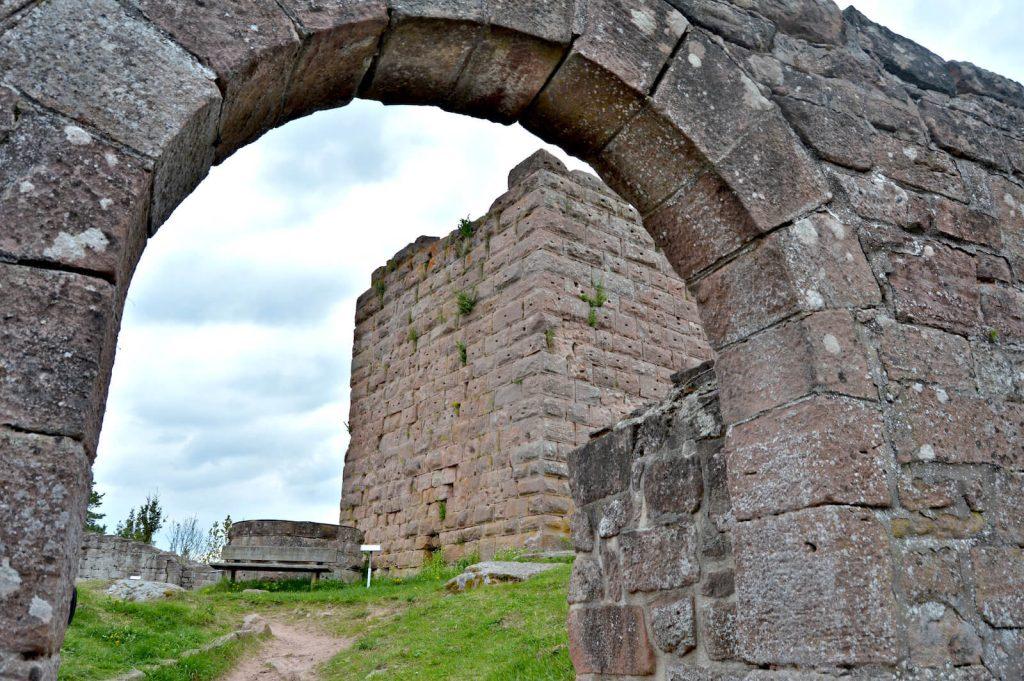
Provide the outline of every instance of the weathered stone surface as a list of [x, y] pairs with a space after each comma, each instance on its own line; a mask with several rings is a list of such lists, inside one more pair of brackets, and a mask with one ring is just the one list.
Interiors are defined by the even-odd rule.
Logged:
[[587, 159], [600, 151], [637, 111], [688, 25], [683, 16], [664, 3], [654, 0], [629, 0], [625, 2], [595, 0], [584, 5], [582, 15], [578, 17], [582, 34], [575, 42], [572, 51], [522, 120], [524, 127], [544, 138], [553, 141], [572, 153]]
[[812, 393], [831, 392], [868, 399], [877, 399], [877, 389], [872, 381], [865, 348], [851, 315], [845, 311], [826, 311], [813, 314], [798, 321], [775, 326], [721, 352], [717, 364], [721, 376], [726, 377], [722, 394], [723, 417], [729, 422], [744, 420], [768, 409]]
[[[697, 301], [702, 307], [702, 318], [712, 347], [718, 347], [740, 340], [797, 312], [840, 307], [860, 307], [875, 304], [880, 300], [880, 294], [854, 232], [829, 214], [816, 214], [769, 236], [752, 249], [696, 283]], [[744, 284], [754, 278], [764, 281], [764, 285], [752, 290]]]
[[625, 427], [599, 439], [593, 440], [583, 447], [569, 454], [570, 484], [574, 496], [582, 505], [628, 489], [633, 459], [633, 434], [631, 429]]
[[756, 664], [801, 665], [839, 664], [844, 665], [893, 664], [898, 656], [895, 604], [892, 593], [891, 571], [886, 530], [868, 511], [824, 506], [736, 525], [736, 584], [738, 608], [738, 644], [744, 659]]
[[970, 63], [958, 61], [952, 61], [947, 64], [947, 69], [955, 82], [957, 92], [975, 94], [993, 98], [1015, 107], [1024, 108], [1024, 86], [1017, 82], [1005, 77], [986, 70]]
[[736, 4], [749, 7], [771, 20], [783, 31], [789, 34], [815, 43], [838, 44], [842, 41], [844, 30], [843, 16], [836, 4], [830, 0], [770, 0], [755, 3], [748, 0], [738, 0]]
[[68, 438], [20, 433], [0, 427], [0, 605], [0, 631], [4, 649], [44, 663], [46, 656], [56, 653], [63, 637], [72, 594], [72, 580], [66, 577], [74, 574], [89, 488], [89, 458], [81, 444]]
[[1000, 465], [1013, 470], [1024, 467], [1024, 459], [1019, 446], [1020, 429], [1024, 416], [1024, 406], [1012, 404], [994, 404], [976, 397], [947, 392], [941, 388], [916, 384], [902, 392], [894, 402], [889, 416], [891, 437], [900, 461], [936, 461], [948, 463], [983, 463]]
[[224, 94], [217, 157], [223, 159], [276, 123], [299, 47], [299, 39], [292, 22], [278, 4], [248, 0], [222, 0], [216, 3], [185, 3], [170, 5], [159, 0], [129, 0], [130, 4], [213, 71]]
[[648, 214], [680, 189], [685, 195], [701, 175], [709, 170], [708, 163], [687, 138], [662, 115], [648, 107], [635, 116], [606, 147], [597, 163], [604, 177], [617, 192], [636, 206], [642, 214]]
[[1024, 628], [1024, 550], [1019, 547], [977, 547], [970, 552], [976, 581], [978, 608], [983, 618], [994, 627], [1009, 628]]
[[[205, 175], [211, 163], [222, 99], [210, 72], [153, 27], [129, 16], [114, 0], [54, 0], [27, 13], [15, 28], [0, 36], [0, 66], [6, 80], [45, 105], [77, 120], [81, 120], [155, 160], [153, 226], [159, 225]], [[65, 50], [75, 48], [78, 58], [68, 61]]]
[[0, 315], [4, 319], [0, 329], [0, 423], [26, 430], [64, 435], [92, 443], [98, 434], [111, 360], [111, 326], [116, 327], [114, 287], [101, 279], [75, 274], [0, 264]]
[[678, 9], [693, 23], [738, 44], [757, 51], [767, 51], [770, 47], [776, 31], [775, 26], [764, 18], [742, 8], [728, 0], [666, 0]]
[[875, 134], [874, 130], [864, 119], [825, 107], [788, 97], [781, 97], [778, 101], [786, 118], [803, 140], [824, 159], [845, 167], [865, 171], [871, 169], [874, 159], [871, 147], [871, 140]]
[[729, 187], [716, 175], [707, 172], [696, 179], [695, 184], [678, 193], [645, 218], [645, 225], [677, 271], [687, 278], [711, 267], [718, 261], [754, 239], [760, 233], [746, 209]]
[[900, 324], [886, 317], [881, 319], [881, 336], [879, 346], [879, 357], [890, 381], [915, 381], [939, 384], [948, 389], [969, 389], [973, 387], [970, 345], [962, 338], [952, 334], [922, 326]]
[[1024, 340], [1024, 293], [1016, 289], [1001, 286], [987, 285], [981, 287], [981, 308], [985, 332], [997, 339], [1012, 342], [1019, 342]]
[[389, 22], [385, 0], [331, 0], [327, 2], [310, 2], [306, 0], [282, 0], [278, 3], [292, 16], [304, 37], [303, 46], [289, 84], [282, 110], [282, 120], [288, 120], [318, 110], [346, 104], [354, 97], [376, 51], [381, 35]]
[[538, 563], [490, 561], [475, 564], [468, 567], [465, 572], [453, 578], [446, 583], [446, 589], [450, 592], [461, 592], [492, 584], [522, 582], [534, 576], [556, 568], [558, 564], [548, 563]]
[[951, 663], [957, 666], [963, 666], [981, 663], [982, 643], [974, 629], [960, 618], [952, 608], [948, 608], [941, 604], [932, 602], [923, 605], [913, 610], [910, 625], [910, 661], [915, 667], [932, 668], [941, 668]]
[[754, 221], [762, 231], [767, 231], [802, 215], [832, 199], [825, 180], [812, 158], [808, 155], [779, 111], [772, 111], [745, 132], [719, 164], [720, 172], [746, 207]]
[[923, 549], [909, 550], [902, 555], [901, 584], [902, 590], [912, 604], [922, 604], [932, 601], [940, 601], [951, 605], [963, 594], [964, 589], [960, 566], [960, 558], [957, 552], [950, 548]]
[[739, 652], [737, 648], [737, 604], [729, 601], [711, 601], [702, 608], [700, 614], [700, 637], [704, 644], [706, 654], [712, 660], [728, 660], [737, 659]]
[[646, 630], [642, 609], [634, 606], [614, 606], [580, 607], [570, 608], [568, 623], [571, 656], [576, 671], [581, 674], [596, 673], [627, 675], [645, 675], [653, 673], [655, 667], [654, 655]]
[[656, 603], [651, 606], [651, 631], [655, 644], [662, 650], [666, 652], [673, 652], [678, 655], [684, 655], [696, 646], [696, 628], [693, 601], [692, 597], [688, 596], [681, 599]]
[[598, 561], [588, 556], [578, 556], [574, 562], [568, 590], [568, 602], [572, 604], [593, 602], [602, 598], [604, 594], [602, 575]]
[[622, 555], [623, 582], [626, 590], [631, 593], [672, 589], [694, 584], [699, 579], [699, 567], [695, 555], [695, 534], [692, 527], [678, 526], [674, 527], [627, 531], [620, 534], [618, 540]]
[[0, 253], [18, 261], [41, 262], [95, 273], [105, 278], [126, 282], [148, 234], [148, 199], [151, 177], [142, 161], [97, 138], [69, 120], [40, 112], [23, 100], [11, 97], [12, 125], [0, 147], [0, 236]]
[[888, 29], [873, 22], [853, 7], [845, 9], [844, 15], [849, 23], [857, 27], [861, 46], [879, 59], [887, 70], [912, 84], [920, 87], [954, 95], [955, 89], [954, 82], [941, 58], [910, 40], [894, 33]]
[[649, 518], [655, 518], [660, 515], [669, 515], [676, 516], [694, 513], [701, 505], [704, 493], [701, 463], [696, 451], [689, 452], [685, 451], [646, 459], [642, 486], [646, 511]]
[[144, 602], [167, 599], [186, 590], [175, 584], [142, 580], [123, 579], [118, 580], [107, 589], [105, 593], [114, 599], [131, 602]]
[[891, 456], [885, 444], [880, 412], [863, 402], [846, 398], [817, 397], [768, 413], [734, 428], [728, 440], [727, 448], [730, 498], [737, 518], [744, 519], [830, 503], [884, 507], [892, 503], [885, 476]]

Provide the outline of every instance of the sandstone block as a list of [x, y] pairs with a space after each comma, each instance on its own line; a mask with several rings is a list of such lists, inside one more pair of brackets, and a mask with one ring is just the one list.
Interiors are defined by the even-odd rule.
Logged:
[[581, 506], [628, 489], [633, 459], [633, 432], [631, 428], [624, 428], [595, 439], [569, 454], [570, 483], [574, 498]]
[[764, 18], [730, 2], [717, 0], [667, 0], [695, 24], [704, 27], [726, 39], [756, 51], [769, 51], [776, 30], [775, 26]]
[[280, 4], [295, 20], [304, 36], [304, 47], [299, 57], [286, 94], [281, 119], [289, 120], [311, 112], [346, 104], [354, 97], [376, 51], [380, 38], [389, 21], [385, 0], [333, 0], [329, 3], [312, 3], [301, 0], [282, 0]]
[[1019, 547], [977, 547], [970, 552], [976, 582], [978, 607], [983, 618], [992, 626], [1006, 628], [1024, 628], [1024, 550]]
[[876, 132], [864, 119], [794, 98], [782, 97], [778, 101], [786, 118], [803, 140], [824, 159], [845, 167], [863, 171], [871, 170], [874, 158], [871, 141]]
[[599, 564], [595, 559], [584, 556], [578, 556], [574, 562], [568, 592], [568, 602], [572, 604], [593, 602], [601, 599], [604, 593], [603, 580]]
[[144, 163], [94, 136], [69, 120], [38, 112], [25, 102], [12, 97], [8, 111], [19, 118], [0, 145], [0, 224], [5, 225], [0, 238], [0, 251], [10, 258], [26, 261], [44, 262], [95, 273], [105, 278], [125, 284], [148, 234], [148, 198], [151, 176]]
[[623, 585], [629, 593], [657, 591], [678, 588], [693, 585], [699, 578], [699, 565], [695, 557], [696, 539], [693, 527], [683, 525], [667, 527], [625, 531], [619, 535], [619, 545], [622, 555]]
[[625, 2], [598, 0], [585, 4], [581, 18], [582, 35], [575, 42], [572, 52], [538, 97], [532, 109], [526, 113], [522, 123], [529, 130], [584, 158], [592, 157], [610, 140], [641, 107], [642, 98], [648, 94], [657, 76], [688, 26], [683, 16], [664, 3], [653, 0], [629, 0]]
[[113, 339], [109, 337], [109, 327], [117, 322], [114, 315], [114, 287], [101, 279], [80, 275], [12, 265], [0, 265], [0, 307], [4, 323], [0, 328], [0, 375], [4, 384], [0, 396], [0, 423], [27, 430], [59, 434], [94, 443], [98, 433], [112, 358]]
[[947, 69], [944, 61], [938, 56], [910, 40], [894, 33], [888, 29], [873, 22], [854, 8], [847, 8], [844, 12], [847, 21], [858, 29], [858, 34], [862, 47], [876, 56], [888, 71], [914, 85], [923, 88], [950, 94], [955, 92], [954, 82]]
[[900, 321], [925, 324], [963, 335], [969, 335], [977, 329], [980, 299], [976, 278], [975, 262], [970, 255], [936, 243], [915, 243], [916, 252], [908, 253], [898, 252], [888, 257], [892, 267], [887, 279], [892, 287], [897, 317]]
[[26, 434], [0, 427], [0, 508], [0, 617], [0, 633], [6, 650], [22, 653], [26, 658], [37, 659], [57, 653], [62, 640], [70, 604], [72, 582], [64, 578], [75, 572], [89, 487], [90, 458], [81, 444], [68, 438]]
[[826, 311], [813, 314], [799, 321], [775, 326], [721, 352], [716, 367], [723, 379], [722, 398], [723, 417], [728, 423], [744, 420], [760, 412], [810, 393], [831, 392], [868, 399], [877, 399], [877, 389], [872, 381], [865, 348], [852, 317], [847, 311]]
[[885, 472], [891, 458], [884, 440], [881, 415], [876, 409], [860, 401], [846, 398], [815, 397], [735, 426], [727, 442], [729, 493], [736, 518], [744, 519], [830, 503], [884, 507], [891, 503]]
[[650, 611], [651, 623], [651, 630], [654, 641], [661, 650], [679, 655], [684, 655], [696, 646], [696, 630], [693, 599], [690, 595], [680, 599], [665, 601], [653, 604]]
[[577, 673], [588, 674], [648, 675], [654, 672], [655, 666], [654, 652], [648, 639], [642, 609], [634, 606], [613, 606], [583, 607], [577, 606], [570, 609], [568, 624], [571, 656]]
[[[88, 124], [154, 160], [154, 204], [150, 221], [158, 226], [206, 174], [211, 163], [222, 101], [212, 73], [196, 62], [192, 56], [159, 33], [158, 29], [133, 18], [113, 0], [54, 0], [27, 12], [15, 28], [0, 36], [0, 67], [7, 81], [50, 108]], [[80, 46], [78, 59], [68, 62], [67, 46]]]
[[277, 4], [247, 0], [231, 0], [214, 4], [190, 3], [172, 5], [156, 0], [130, 0], [130, 4], [213, 71], [224, 92], [217, 157], [223, 159], [274, 125], [278, 119], [289, 77], [299, 49], [299, 39], [291, 20]]
[[734, 252], [757, 236], [759, 231], [746, 209], [728, 185], [713, 173], [705, 173], [696, 178], [695, 183], [671, 198], [646, 217], [645, 224], [670, 262], [682, 276], [689, 278], [709, 268], [724, 257]]
[[736, 621], [737, 617], [737, 607], [735, 603], [728, 601], [712, 601], [702, 606], [700, 614], [700, 638], [704, 643], [707, 656], [713, 660], [732, 660], [738, 658]]
[[737, 631], [740, 651], [745, 659], [755, 664], [804, 665], [840, 664], [844, 665], [893, 664], [898, 656], [895, 607], [892, 590], [887, 531], [865, 510], [824, 506], [736, 525], [736, 550]]
[[675, 518], [696, 512], [702, 502], [704, 491], [703, 478], [700, 459], [696, 451], [680, 451], [646, 459], [644, 466], [642, 487], [647, 513], [653, 519], [663, 515]]
[[[854, 232], [829, 214], [817, 214], [769, 236], [751, 250], [696, 283], [696, 295], [708, 337], [715, 348], [744, 338], [798, 311], [809, 311], [839, 307], [859, 307], [872, 305], [880, 301], [880, 294]], [[749, 287], [749, 281], [763, 282], [759, 287]]]
[[879, 355], [890, 381], [920, 381], [939, 384], [953, 389], [969, 389], [973, 387], [971, 372], [971, 354], [969, 344], [961, 337], [926, 327], [900, 324], [887, 319], [882, 327], [879, 349]]

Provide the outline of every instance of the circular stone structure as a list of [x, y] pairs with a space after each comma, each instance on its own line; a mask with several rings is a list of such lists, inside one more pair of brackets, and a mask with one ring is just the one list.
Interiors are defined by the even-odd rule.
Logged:
[[[734, 559], [715, 568], [734, 589], [714, 619], [702, 610], [704, 568], [680, 571], [680, 561], [697, 564], [685, 515], [673, 531], [640, 527], [590, 566], [617, 585], [620, 566], [629, 565], [629, 585], [575, 603], [576, 660], [588, 660], [585, 674], [683, 679], [901, 678], [1014, 679], [1024, 678], [1024, 382], [1024, 87], [969, 64], [947, 61], [830, 0], [0, 0], [0, 584], [0, 678], [40, 681], [56, 677], [120, 318], [131, 275], [148, 239], [212, 166], [273, 127], [360, 96], [388, 103], [421, 104], [524, 127], [590, 163], [643, 217], [645, 226], [692, 292], [713, 350], [724, 440], [718, 475], [732, 503], [715, 521]], [[596, 501], [632, 483], [631, 467], [650, 445], [642, 430], [606, 442], [613, 466], [587, 469], [577, 488]], [[650, 642], [662, 625], [685, 634], [688, 597], [706, 628], [690, 642], [668, 641], [669, 657], [607, 647], [616, 641]], [[668, 585], [680, 605], [664, 611], [634, 600]]]

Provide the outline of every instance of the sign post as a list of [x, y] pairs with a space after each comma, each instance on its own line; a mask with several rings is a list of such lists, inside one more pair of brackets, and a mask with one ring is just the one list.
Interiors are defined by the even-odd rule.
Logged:
[[368, 554], [368, 567], [366, 588], [371, 587], [372, 567], [372, 556], [374, 552], [381, 552], [381, 545], [361, 545], [360, 551]]

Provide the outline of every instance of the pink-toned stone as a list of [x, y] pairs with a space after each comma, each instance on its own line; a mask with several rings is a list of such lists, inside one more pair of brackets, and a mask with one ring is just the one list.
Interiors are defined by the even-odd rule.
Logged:
[[653, 673], [655, 668], [654, 652], [648, 638], [642, 609], [634, 606], [608, 606], [586, 607], [577, 606], [570, 609], [568, 622], [570, 651], [575, 669], [580, 674], [590, 673], [628, 675], [647, 675]]
[[1024, 549], [1017, 547], [977, 547], [971, 551], [971, 559], [976, 582], [978, 608], [983, 618], [992, 626], [1006, 628], [1024, 628]]
[[885, 475], [891, 456], [885, 443], [880, 412], [868, 404], [848, 398], [817, 397], [765, 414], [751, 421], [734, 427], [727, 441], [727, 452], [730, 498], [737, 518], [744, 519], [831, 503], [884, 507], [892, 503]]
[[838, 507], [826, 507], [805, 510], [736, 525], [736, 582], [738, 610], [737, 630], [740, 652], [747, 661], [756, 664], [815, 666], [824, 664], [845, 665], [894, 664], [898, 657], [896, 606], [893, 596], [887, 532], [869, 511]]

